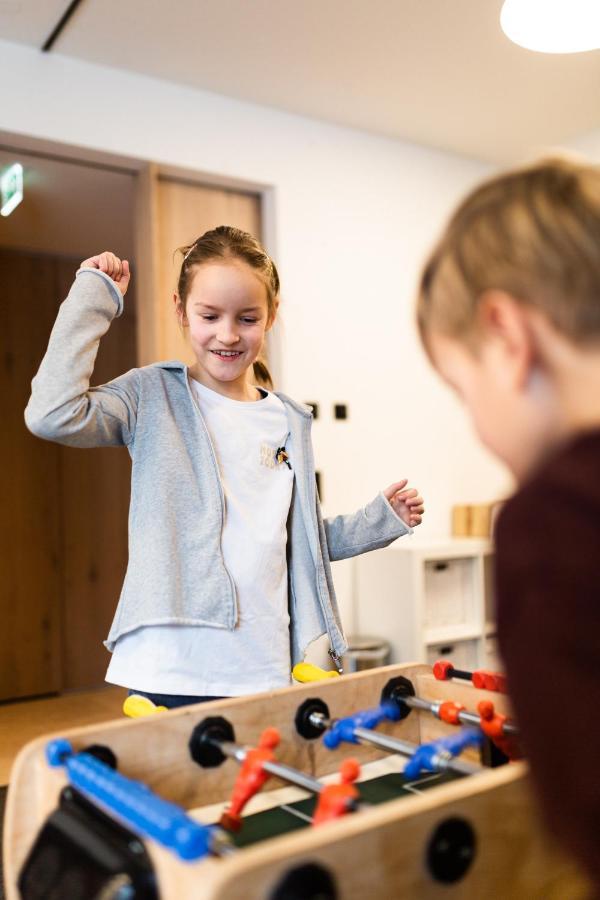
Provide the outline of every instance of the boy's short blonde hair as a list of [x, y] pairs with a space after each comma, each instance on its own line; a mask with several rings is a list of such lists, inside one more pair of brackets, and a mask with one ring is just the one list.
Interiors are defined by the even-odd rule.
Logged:
[[417, 306], [417, 321], [423, 344], [428, 350], [428, 337], [432, 331], [457, 339], [477, 350], [477, 311], [480, 298], [488, 289], [504, 290], [522, 303], [542, 310], [555, 327], [576, 344], [600, 339], [600, 167], [565, 158], [551, 158], [489, 180], [474, 190], [458, 207], [424, 267], [420, 283]]

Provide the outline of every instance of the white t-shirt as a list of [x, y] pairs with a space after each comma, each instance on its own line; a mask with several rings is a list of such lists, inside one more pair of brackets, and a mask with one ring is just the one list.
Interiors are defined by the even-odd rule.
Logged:
[[221, 543], [225, 565], [236, 587], [238, 620], [234, 631], [204, 626], [166, 625], [142, 627], [121, 637], [114, 648], [106, 677], [109, 682], [152, 693], [221, 696], [243, 695], [282, 687], [291, 683], [286, 549], [287, 537], [286, 526], [292, 493], [293, 473], [284, 462], [277, 463], [275, 451], [287, 443], [288, 425], [284, 404], [272, 392], [255, 402], [236, 401], [213, 391], [190, 378], [191, 386], [207, 426], [215, 451], [225, 495], [225, 512]]

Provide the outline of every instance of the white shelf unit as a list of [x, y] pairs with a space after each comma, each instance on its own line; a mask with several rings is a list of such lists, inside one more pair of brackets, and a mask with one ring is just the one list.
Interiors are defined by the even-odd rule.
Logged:
[[356, 557], [355, 606], [354, 616], [356, 633], [379, 636], [389, 641], [391, 648], [391, 662], [419, 661], [431, 663], [446, 656], [458, 668], [500, 668], [496, 645], [493, 611], [493, 548], [489, 539], [449, 538], [431, 542], [399, 541], [383, 550]]

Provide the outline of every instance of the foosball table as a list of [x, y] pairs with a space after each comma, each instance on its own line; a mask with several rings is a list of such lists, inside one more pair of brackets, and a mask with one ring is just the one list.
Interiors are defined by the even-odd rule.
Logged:
[[502, 677], [484, 672], [480, 678], [443, 665], [396, 665], [298, 685], [269, 693], [211, 702], [128, 720], [120, 719], [33, 741], [20, 752], [13, 769], [6, 808], [4, 854], [7, 900], [187, 900], [336, 900], [408, 898], [504, 898], [582, 900], [590, 893], [584, 877], [544, 831], [531, 798], [526, 762], [519, 761], [518, 736]]

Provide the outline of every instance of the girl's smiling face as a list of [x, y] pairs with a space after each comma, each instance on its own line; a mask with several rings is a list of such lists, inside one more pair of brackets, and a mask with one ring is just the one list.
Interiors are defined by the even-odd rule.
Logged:
[[245, 400], [256, 399], [256, 392], [252, 387], [252, 365], [260, 354], [266, 333], [273, 324], [274, 316], [269, 317], [266, 286], [257, 273], [246, 263], [237, 259], [209, 261], [197, 266], [184, 307], [178, 296], [174, 297], [177, 315], [183, 327], [189, 328], [190, 341], [196, 360], [190, 371], [191, 376], [206, 386], [233, 399]]

